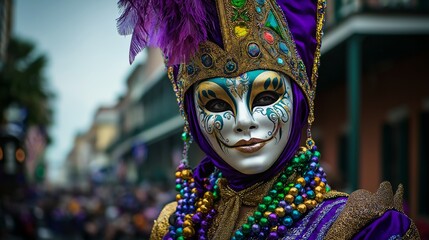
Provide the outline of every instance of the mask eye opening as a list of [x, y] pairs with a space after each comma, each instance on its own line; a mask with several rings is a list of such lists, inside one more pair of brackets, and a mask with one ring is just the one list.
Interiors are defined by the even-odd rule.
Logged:
[[225, 101], [220, 99], [213, 99], [211, 100], [205, 104], [204, 108], [211, 112], [219, 112], [232, 111], [232, 107]]
[[275, 103], [279, 100], [280, 96], [277, 92], [273, 91], [266, 91], [259, 93], [254, 99], [252, 105], [252, 107], [265, 106], [267, 106]]

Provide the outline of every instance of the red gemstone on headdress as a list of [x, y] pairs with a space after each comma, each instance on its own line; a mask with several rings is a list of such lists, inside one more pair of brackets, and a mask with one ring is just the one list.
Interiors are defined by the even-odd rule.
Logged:
[[266, 31], [263, 33], [264, 40], [265, 39], [269, 44], [273, 44], [274, 42], [274, 37], [270, 32]]

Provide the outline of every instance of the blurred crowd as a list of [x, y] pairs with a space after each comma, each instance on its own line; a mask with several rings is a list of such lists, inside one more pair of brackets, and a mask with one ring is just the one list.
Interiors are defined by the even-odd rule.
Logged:
[[153, 223], [163, 206], [174, 199], [174, 192], [168, 190], [162, 186], [145, 185], [134, 187], [120, 185], [118, 186], [97, 186], [87, 190], [77, 189], [58, 189], [35, 187], [23, 189], [12, 195], [2, 196], [0, 206], [0, 239], [14, 240], [23, 239], [38, 239], [93, 240], [97, 239], [116, 240], [139, 239], [148, 239]]

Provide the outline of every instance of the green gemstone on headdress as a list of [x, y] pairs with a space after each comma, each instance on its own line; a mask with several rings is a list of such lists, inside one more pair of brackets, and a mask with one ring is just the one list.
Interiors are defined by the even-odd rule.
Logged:
[[237, 8], [241, 8], [245, 5], [246, 1], [247, 0], [231, 0], [231, 4], [235, 7]]
[[238, 20], [239, 19], [243, 20], [247, 22], [251, 21], [250, 20], [250, 16], [249, 18], [248, 11], [246, 9], [242, 11], [240, 11], [234, 8], [233, 11], [233, 16], [231, 18], [232, 22], [234, 22]]
[[269, 11], [267, 19], [265, 23], [265, 26], [271, 28], [273, 30], [284, 39], [284, 35], [283, 37], [280, 27], [280, 26], [272, 11]]

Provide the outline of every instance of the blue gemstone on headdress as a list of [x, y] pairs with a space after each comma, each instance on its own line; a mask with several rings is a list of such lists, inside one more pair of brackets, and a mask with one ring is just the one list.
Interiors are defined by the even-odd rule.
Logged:
[[265, 0], [256, 0], [256, 1], [258, 4], [263, 5], [265, 2]]
[[236, 71], [237, 69], [237, 65], [234, 60], [230, 59], [225, 65], [225, 69], [224, 67], [225, 73], [232, 73]]
[[284, 65], [285, 64], [283, 59], [281, 58], [277, 58], [277, 63], [281, 65]]
[[208, 54], [203, 54], [201, 57], [202, 65], [203, 63], [204, 67], [208, 68], [212, 66], [213, 65], [213, 61], [211, 56]]
[[287, 46], [284, 42], [280, 42], [279, 44], [279, 48], [284, 54], [289, 55], [289, 50]]
[[256, 7], [256, 9], [257, 13], [261, 13], [262, 11], [263, 10], [259, 7]]
[[248, 53], [251, 57], [255, 57], [259, 56], [260, 52], [260, 50], [259, 46], [255, 43], [252, 43], [248, 45]]
[[192, 65], [187, 65], [187, 71], [188, 75], [192, 75], [195, 71], [194, 66]]

